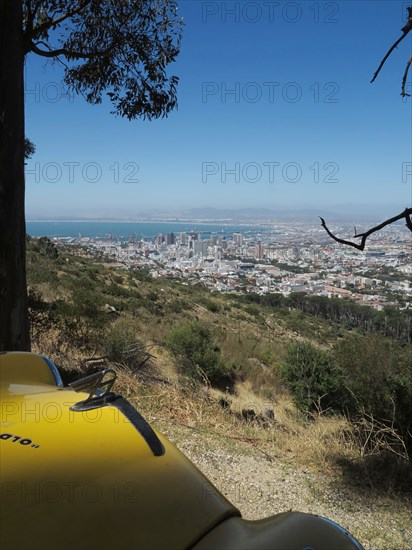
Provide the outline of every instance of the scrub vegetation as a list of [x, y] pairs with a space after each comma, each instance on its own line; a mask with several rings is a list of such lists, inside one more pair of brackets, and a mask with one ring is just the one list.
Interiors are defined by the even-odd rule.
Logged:
[[[409, 506], [412, 493], [412, 350], [404, 327], [389, 338], [366, 323], [348, 323], [348, 315], [326, 315], [327, 308], [336, 311], [345, 304], [322, 302], [322, 314], [300, 304], [308, 302], [306, 297], [261, 296], [212, 293], [198, 282], [193, 287], [175, 279], [152, 279], [146, 270], [129, 270], [100, 258], [90, 256], [81, 248], [55, 245], [46, 239], [27, 239], [27, 260], [33, 349], [52, 358], [64, 373], [66, 381], [93, 371], [96, 360], [112, 366], [118, 373], [117, 389], [133, 402], [149, 420], [184, 446], [185, 431], [189, 429], [226, 452], [253, 453], [265, 460], [291, 464], [328, 477], [329, 482], [390, 502], [390, 506]], [[397, 317], [402, 328], [410, 317], [406, 312]], [[391, 548], [379, 545], [377, 537], [369, 548]], [[371, 318], [369, 313], [361, 311], [358, 318]], [[388, 312], [386, 333], [390, 333], [390, 316]]]

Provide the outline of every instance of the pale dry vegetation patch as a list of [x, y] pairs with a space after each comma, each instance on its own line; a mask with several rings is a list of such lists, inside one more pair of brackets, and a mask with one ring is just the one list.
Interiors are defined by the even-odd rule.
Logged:
[[[234, 393], [230, 394], [212, 388], [195, 386], [182, 388], [170, 379], [155, 383], [148, 383], [141, 378], [140, 380], [125, 371], [119, 371], [116, 386], [117, 390], [133, 402], [149, 421], [168, 433], [172, 432], [175, 438], [183, 437], [187, 429], [202, 433], [218, 447], [233, 448], [242, 453], [256, 452], [270, 460], [278, 460], [293, 461], [297, 467], [303, 467], [315, 471], [337, 473], [337, 457], [343, 460], [354, 459], [359, 451], [356, 447], [349, 422], [342, 417], [330, 417], [320, 414], [315, 418], [308, 420], [295, 407], [289, 396], [280, 393], [274, 402], [255, 395], [249, 381], [238, 384]], [[273, 410], [273, 418], [264, 415], [268, 410]], [[245, 415], [245, 411], [254, 411], [255, 417]]]

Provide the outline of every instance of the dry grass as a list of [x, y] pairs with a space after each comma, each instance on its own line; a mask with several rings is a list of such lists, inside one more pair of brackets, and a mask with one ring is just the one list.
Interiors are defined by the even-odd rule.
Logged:
[[65, 371], [78, 370], [80, 376], [82, 371], [80, 365], [88, 356], [85, 352], [72, 345], [70, 341], [62, 337], [61, 331], [57, 329], [51, 329], [41, 332], [40, 330], [32, 344], [32, 351], [46, 356], [50, 358], [55, 362], [59, 369]]
[[[353, 443], [354, 439], [347, 436], [352, 431], [349, 424], [343, 417], [328, 417], [320, 415], [310, 421], [298, 412], [288, 396], [280, 394], [275, 401], [269, 402], [253, 393], [250, 382], [244, 382], [236, 386], [236, 394], [229, 394], [208, 388], [190, 387], [182, 388], [170, 379], [154, 383], [150, 381], [150, 373], [145, 381], [145, 375], [140, 381], [125, 371], [119, 371], [116, 389], [135, 404], [143, 414], [161, 430], [172, 431], [175, 438], [179, 439], [179, 429], [190, 429], [207, 434], [208, 438], [214, 440], [217, 446], [234, 447], [241, 452], [258, 452], [270, 460], [278, 459], [287, 461], [314, 471], [336, 472], [337, 457], [343, 460], [354, 459], [357, 451]], [[246, 421], [241, 411], [254, 409], [256, 417]], [[274, 411], [274, 419], [264, 418], [263, 414], [269, 408]], [[230, 401], [230, 408], [222, 408], [223, 400]]]
[[[312, 471], [340, 475], [344, 472], [364, 477], [370, 486], [374, 486], [373, 468], [383, 468], [378, 457], [370, 457], [377, 454], [377, 447], [368, 448], [361, 442], [356, 428], [343, 417], [319, 414], [309, 418], [298, 411], [282, 384], [275, 365], [264, 364], [257, 358], [247, 360], [248, 368], [244, 370], [242, 379], [230, 393], [210, 388], [192, 385], [186, 380], [183, 386], [166, 348], [158, 343], [167, 332], [167, 324], [135, 318], [131, 320], [138, 334], [149, 348], [153, 358], [143, 369], [135, 373], [119, 365], [115, 366], [118, 376], [115, 390], [131, 400], [145, 416], [161, 430], [178, 441], [188, 429], [203, 433], [216, 447], [235, 448], [242, 453], [257, 452], [269, 460], [281, 460]], [[82, 350], [73, 345], [57, 328], [37, 333], [33, 347], [33, 351], [49, 356], [71, 379], [82, 376], [85, 372], [84, 361], [93, 355], [93, 350]], [[263, 344], [255, 345], [252, 337], [243, 338], [237, 349], [237, 359], [245, 360], [254, 345], [255, 354], [261, 357]], [[233, 343], [231, 334], [227, 341]]]

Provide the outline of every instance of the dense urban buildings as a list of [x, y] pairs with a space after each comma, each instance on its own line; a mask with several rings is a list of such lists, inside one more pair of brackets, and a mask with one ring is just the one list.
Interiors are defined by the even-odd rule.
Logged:
[[[132, 234], [128, 240], [122, 240], [111, 235], [104, 239], [81, 237], [64, 241], [85, 246], [91, 253], [109, 255], [127, 268], [145, 267], [153, 277], [172, 277], [181, 279], [188, 284], [201, 283], [213, 290], [224, 292], [255, 292], [261, 294], [278, 292], [287, 295], [293, 292], [304, 292], [312, 295], [346, 298], [362, 305], [367, 305], [377, 309], [388, 307], [406, 308], [412, 305], [412, 250], [410, 236], [402, 225], [396, 225], [372, 236], [364, 252], [333, 242], [320, 226], [306, 223], [273, 223], [270, 227], [266, 225], [261, 231], [255, 226], [251, 235], [236, 232], [230, 237], [217, 233], [187, 232], [160, 234], [153, 239], [138, 239]], [[336, 230], [343, 235], [350, 235], [351, 228], [342, 226]]]

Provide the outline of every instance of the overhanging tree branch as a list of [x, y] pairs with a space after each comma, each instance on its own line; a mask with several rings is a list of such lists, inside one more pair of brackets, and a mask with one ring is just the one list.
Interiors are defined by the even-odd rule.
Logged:
[[412, 62], [412, 56], [411, 56], [406, 66], [404, 74], [402, 81], [402, 89], [401, 93], [402, 97], [409, 97], [412, 95], [408, 93], [406, 91], [406, 84], [408, 72]]
[[108, 54], [112, 50], [116, 47], [114, 44], [109, 48], [104, 51], [95, 51], [90, 53], [82, 52], [77, 52], [68, 50], [64, 48], [53, 50], [43, 50], [39, 48], [36, 44], [32, 42], [29, 50], [43, 57], [54, 58], [62, 55], [70, 59], [92, 59], [99, 56], [104, 56]]
[[406, 225], [410, 230], [412, 233], [412, 221], [411, 216], [410, 214], [405, 216], [406, 221]]
[[[370, 82], [373, 83], [379, 74], [384, 64], [393, 51], [407, 35], [412, 29], [412, 6], [407, 7], [408, 17], [406, 25], [401, 29], [403, 32], [402, 36], [392, 45], [382, 60], [378, 68]], [[406, 80], [407, 76], [412, 60], [412, 56], [407, 64], [405, 72], [403, 77], [402, 84], [402, 89], [401, 94], [403, 97], [411, 95], [405, 92]]]
[[408, 31], [403, 34], [391, 47], [386, 54], [382, 60], [378, 68], [374, 74], [372, 80], [369, 82], [373, 83], [379, 74], [384, 64], [390, 55], [393, 51], [407, 35], [410, 29], [408, 29]]
[[324, 228], [330, 237], [338, 243], [346, 245], [351, 246], [359, 250], [363, 251], [368, 237], [375, 232], [380, 230], [386, 226], [391, 224], [403, 218], [405, 218], [406, 225], [412, 233], [412, 222], [411, 218], [412, 214], [412, 208], [406, 208], [402, 213], [387, 220], [363, 233], [355, 234], [353, 238], [361, 238], [361, 242], [358, 243], [337, 237], [330, 231], [325, 222], [324, 218], [320, 217], [322, 227]]
[[77, 7], [60, 16], [56, 18], [49, 18], [48, 20], [34, 28], [32, 32], [34, 37], [38, 37], [51, 28], [54, 28], [66, 20], [79, 13], [92, 1], [90, 0], [86, 0], [81, 2]]

